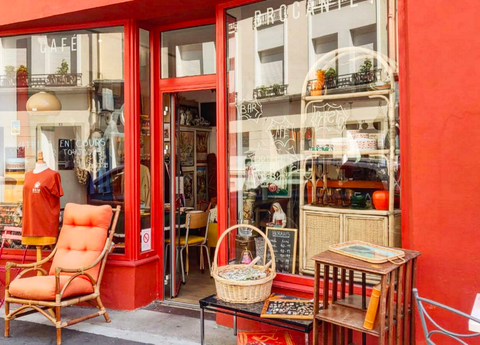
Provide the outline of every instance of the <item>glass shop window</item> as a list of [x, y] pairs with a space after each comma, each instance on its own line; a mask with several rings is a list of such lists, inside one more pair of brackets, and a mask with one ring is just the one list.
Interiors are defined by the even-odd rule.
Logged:
[[216, 74], [216, 60], [215, 37], [215, 25], [204, 26], [170, 31], [161, 34], [161, 64], [162, 78], [170, 78], [212, 74]]
[[[68, 202], [98, 205], [108, 204], [113, 206], [124, 203], [124, 95], [124, 27], [110, 27], [6, 37], [0, 38], [0, 230], [7, 225], [22, 226], [23, 188], [25, 173], [33, 170], [40, 152], [49, 168], [60, 173], [64, 195], [60, 200], [62, 209]], [[117, 253], [124, 253], [124, 213], [122, 212], [114, 240], [118, 247], [113, 250]]]
[[[387, 10], [385, 2], [373, 0], [310, 0], [300, 1], [270, 0], [227, 10], [227, 108], [228, 130], [229, 217], [234, 223], [251, 224], [268, 234], [277, 250], [277, 272], [311, 275], [313, 271], [312, 256], [327, 249], [330, 244], [353, 239], [372, 241], [382, 245], [397, 244], [394, 229], [386, 236], [387, 231], [399, 218], [398, 206], [381, 211], [369, 202], [376, 190], [398, 191], [398, 181], [392, 182], [390, 173], [398, 174], [398, 151], [389, 150], [396, 132], [390, 126], [396, 119], [395, 110], [388, 104], [395, 101], [392, 78], [397, 64], [388, 59]], [[263, 240], [245, 229], [239, 228], [228, 254], [229, 263], [241, 263], [245, 255], [265, 257], [266, 252]], [[369, 98], [372, 91], [386, 96]]]

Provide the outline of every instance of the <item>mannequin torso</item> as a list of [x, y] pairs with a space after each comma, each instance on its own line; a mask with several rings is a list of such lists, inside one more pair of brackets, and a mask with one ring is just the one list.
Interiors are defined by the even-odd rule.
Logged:
[[48, 169], [48, 165], [45, 163], [43, 163], [37, 162], [33, 171], [34, 174], [37, 174], [47, 169]]

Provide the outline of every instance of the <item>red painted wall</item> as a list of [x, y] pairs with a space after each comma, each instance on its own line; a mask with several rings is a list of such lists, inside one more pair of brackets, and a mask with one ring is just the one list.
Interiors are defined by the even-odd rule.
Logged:
[[[480, 194], [480, 179], [478, 175], [480, 168], [480, 96], [480, 37], [478, 33], [480, 29], [480, 2], [476, 0], [453, 1], [449, 0], [424, 1], [400, 0], [400, 63], [402, 178], [402, 194], [404, 242], [405, 246], [423, 252], [418, 262], [418, 287], [420, 295], [454, 307], [470, 314], [476, 293], [480, 293], [480, 257], [479, 253], [480, 223], [479, 200]], [[445, 317], [446, 325], [466, 331], [466, 321], [457, 317]], [[417, 321], [417, 343], [422, 344], [424, 339]]]
[[[73, 12], [105, 6], [136, 1], [134, 0], [84, 0], [80, 1], [76, 0], [56, 0], [42, 1], [20, 0], [16, 0], [13, 7], [11, 1], [4, 0], [0, 0], [0, 6], [1, 10], [0, 19], [0, 26], [20, 22], [28, 21]], [[104, 18], [104, 20], [111, 20], [117, 18]]]

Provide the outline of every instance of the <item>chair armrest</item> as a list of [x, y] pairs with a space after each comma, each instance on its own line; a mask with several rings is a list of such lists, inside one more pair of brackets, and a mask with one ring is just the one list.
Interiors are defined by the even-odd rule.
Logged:
[[86, 272], [79, 272], [69, 277], [69, 278], [63, 287], [61, 291], [60, 290], [60, 276], [58, 275], [55, 276], [56, 286], [56, 295], [60, 294], [60, 299], [61, 299], [65, 291], [71, 282], [76, 278], [80, 276], [86, 276], [89, 280], [93, 287], [95, 287], [96, 282], [94, 278], [91, 275]]
[[[15, 264], [11, 262], [7, 262], [5, 272], [5, 287], [8, 291], [9, 286], [11, 282], [11, 268], [18, 268], [19, 265], [12, 265]], [[15, 279], [19, 279], [24, 275], [29, 272], [36, 271], [41, 271], [43, 275], [47, 275], [47, 274], [46, 270], [42, 268], [37, 266], [36, 263], [32, 265], [36, 266], [34, 267], [29, 268], [25, 269], [22, 269], [20, 273], [17, 275]]]
[[20, 264], [12, 262], [7, 262], [6, 267], [7, 269], [8, 267], [15, 268], [34, 268], [43, 264], [49, 261], [55, 254], [57, 249], [56, 250], [56, 246], [49, 255], [45, 258], [40, 261], [27, 264]]

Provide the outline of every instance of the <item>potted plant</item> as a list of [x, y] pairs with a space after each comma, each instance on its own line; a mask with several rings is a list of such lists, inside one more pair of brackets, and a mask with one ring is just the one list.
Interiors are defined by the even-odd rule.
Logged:
[[325, 87], [328, 88], [333, 88], [337, 87], [337, 74], [335, 69], [331, 67], [325, 73]]
[[26, 66], [22, 65], [20, 65], [16, 73], [17, 73], [16, 78], [17, 76], [17, 86], [27, 86], [28, 84], [28, 69]]
[[364, 84], [375, 81], [375, 75], [373, 70], [372, 69], [372, 65], [373, 67], [372, 61], [370, 58], [366, 58], [363, 63], [360, 67], [358, 72], [353, 75], [354, 80], [356, 85], [360, 84]]
[[262, 98], [267, 97], [267, 87], [266, 87], [263, 85], [262, 85], [257, 88], [257, 96], [258, 98]]
[[69, 66], [68, 62], [64, 59], [63, 58], [60, 67], [57, 68], [57, 74], [60, 76], [57, 76], [58, 80], [59, 83], [64, 84], [66, 83], [66, 75], [67, 75], [69, 70]]
[[277, 96], [280, 95], [280, 86], [279, 84], [275, 84], [272, 86], [272, 90], [275, 96], [276, 94]]

